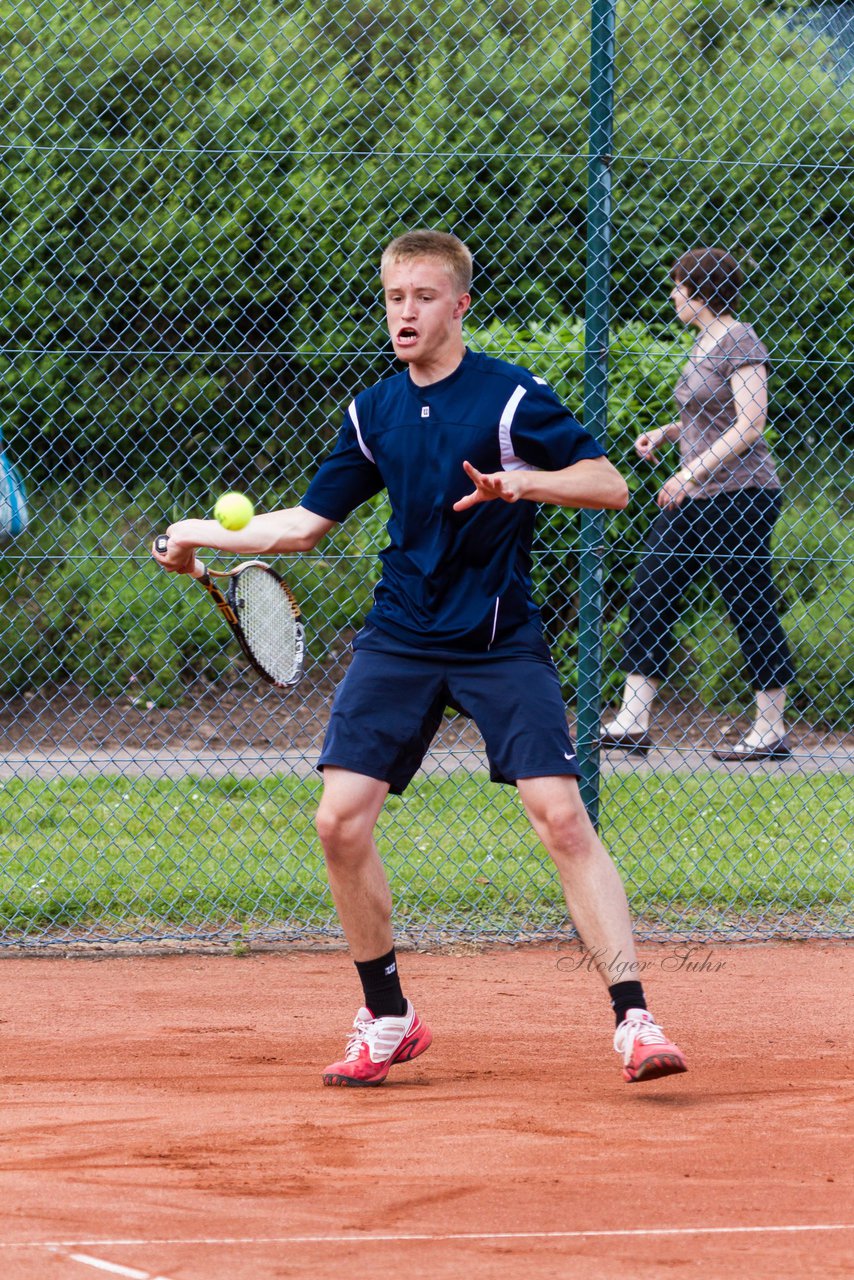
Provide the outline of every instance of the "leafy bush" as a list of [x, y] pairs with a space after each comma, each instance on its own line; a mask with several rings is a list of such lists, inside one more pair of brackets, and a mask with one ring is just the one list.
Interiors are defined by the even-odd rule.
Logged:
[[[294, 477], [333, 431], [343, 395], [383, 369], [385, 339], [376, 305], [378, 252], [387, 237], [415, 222], [459, 230], [476, 251], [480, 316], [527, 324], [582, 310], [586, 227], [587, 5], [447, 0], [440, 17], [409, 2], [390, 10], [385, 0], [298, 7], [190, 1], [177, 19], [162, 7], [68, 2], [33, 6], [24, 20], [14, 0], [1, 0], [0, 29], [7, 49], [0, 220], [5, 272], [0, 302], [0, 414], [27, 469], [41, 476], [116, 479], [131, 485], [166, 466], [185, 483], [213, 483], [226, 466], [253, 480], [284, 454]], [[839, 174], [849, 158], [851, 94], [834, 82], [820, 44], [777, 15], [730, 0], [652, 0], [619, 9], [613, 296], [618, 322], [663, 327], [670, 319], [664, 268], [689, 242], [717, 240], [756, 264], [746, 305], [777, 354], [777, 421], [801, 428], [818, 417], [847, 426], [851, 415], [850, 228]]]
[[[162, 526], [167, 503], [163, 490], [142, 488], [135, 493], [101, 491], [82, 502], [72, 487], [40, 491], [31, 529], [0, 558], [0, 612], [4, 655], [0, 692], [4, 697], [67, 679], [112, 697], [131, 691], [165, 705], [181, 701], [186, 681], [202, 676], [215, 681], [243, 668], [242, 661], [217, 615], [191, 583], [167, 577], [148, 559], [147, 548], [153, 529]], [[850, 677], [854, 657], [850, 621], [854, 606], [854, 533], [832, 502], [790, 502], [777, 528], [775, 563], [796, 670], [792, 702], [805, 718], [839, 727], [850, 724], [854, 697]], [[286, 573], [304, 603], [311, 659], [322, 662], [340, 647], [369, 606], [378, 567], [373, 553], [383, 543], [387, 504], [379, 497], [325, 541], [316, 554], [288, 559]], [[577, 514], [553, 509], [544, 513], [540, 527], [536, 583], [552, 645], [571, 696], [576, 680]], [[681, 650], [691, 668], [673, 679], [690, 678], [714, 706], [733, 708], [747, 699], [737, 644], [717, 596], [698, 588], [680, 631]], [[626, 584], [633, 575], [639, 529], [619, 526], [625, 513], [609, 518], [605, 598], [604, 660], [607, 701], [615, 698], [623, 679], [618, 660]], [[613, 422], [613, 457], [628, 450], [636, 425], [630, 418], [620, 428]], [[633, 516], [642, 527], [652, 501], [646, 497]], [[194, 509], [204, 512], [210, 504], [210, 495], [198, 495]], [[58, 548], [49, 556], [34, 555], [41, 544]]]
[[[349, 394], [390, 367], [375, 279], [379, 250], [388, 237], [416, 223], [456, 229], [474, 248], [480, 344], [536, 366], [580, 412], [583, 359], [580, 325], [585, 282], [589, 14], [582, 0], [447, 0], [440, 16], [407, 0], [391, 10], [385, 0], [309, 6], [188, 0], [177, 17], [163, 6], [63, 1], [21, 9], [14, 0], [0, 0], [0, 29], [5, 49], [0, 234], [5, 268], [0, 300], [0, 414], [11, 449], [37, 483], [35, 527], [23, 542], [44, 556], [23, 583], [14, 550], [0, 561], [0, 591], [16, 602], [8, 629], [7, 687], [71, 676], [117, 690], [131, 672], [154, 682], [204, 653], [214, 675], [224, 663], [219, 622], [139, 556], [152, 528], [224, 487], [246, 487], [267, 508], [291, 500], [334, 432]], [[840, 177], [850, 159], [851, 91], [835, 82], [822, 44], [780, 13], [734, 0], [621, 0], [618, 16], [609, 438], [611, 456], [631, 474], [632, 506], [607, 520], [607, 654], [617, 633], [658, 480], [653, 468], [625, 468], [637, 432], [672, 416], [672, 387], [686, 336], [671, 331], [665, 267], [688, 244], [715, 240], [754, 264], [744, 307], [769, 342], [775, 367], [772, 413], [779, 453], [792, 468], [812, 453], [811, 434], [847, 430], [852, 413], [851, 228]], [[380, 506], [300, 565], [322, 640], [361, 612], [371, 588], [355, 555], [376, 547]], [[570, 676], [576, 604], [577, 518], [556, 511], [545, 526], [539, 572], [550, 636]], [[822, 595], [808, 564], [793, 557], [781, 577], [792, 611]], [[70, 501], [96, 482], [116, 508]]]
[[849, 565], [848, 572], [842, 580], [832, 585], [828, 584], [810, 600], [798, 601], [786, 615], [785, 626], [793, 653], [796, 676], [790, 689], [793, 705], [808, 719], [815, 719], [843, 733], [850, 732], [854, 717], [854, 643], [852, 639], [851, 619], [854, 608], [854, 576]]

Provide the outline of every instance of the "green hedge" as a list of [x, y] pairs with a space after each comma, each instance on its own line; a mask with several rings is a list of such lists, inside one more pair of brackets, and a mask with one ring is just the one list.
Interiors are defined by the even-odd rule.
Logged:
[[[440, 20], [412, 0], [390, 9], [384, 0], [309, 6], [189, 0], [178, 18], [150, 4], [0, 2], [7, 109], [0, 120], [0, 238], [5, 266], [0, 301], [0, 417], [10, 447], [32, 478], [35, 525], [22, 544], [44, 557], [23, 575], [14, 550], [0, 559], [0, 591], [6, 604], [6, 691], [69, 676], [115, 692], [133, 675], [166, 698], [178, 695], [182, 669], [224, 670], [221, 630], [180, 584], [166, 582], [140, 552], [152, 528], [237, 479], [266, 507], [290, 500], [335, 430], [348, 395], [389, 367], [376, 279], [378, 252], [388, 237], [417, 221], [455, 229], [471, 243], [478, 262], [475, 341], [537, 366], [577, 408], [581, 401], [581, 338], [578, 323], [553, 318], [581, 312], [584, 286], [588, 9], [587, 0], [446, 0]], [[847, 430], [852, 417], [851, 234], [841, 174], [850, 161], [852, 93], [835, 82], [820, 42], [780, 14], [734, 0], [622, 0], [618, 10], [610, 453], [624, 464], [639, 429], [671, 416], [671, 392], [685, 337], [671, 331], [665, 267], [678, 251], [697, 241], [725, 243], [753, 266], [745, 307], [772, 349], [774, 447], [789, 469], [813, 457], [816, 436]], [[376, 512], [299, 568], [315, 608], [317, 653], [363, 608], [372, 584], [346, 555], [372, 547]], [[650, 467], [632, 472], [633, 506], [609, 521], [608, 634], [617, 634], [658, 479]], [[574, 623], [574, 516], [550, 516], [540, 581], [559, 586], [547, 608], [548, 629], [571, 682]], [[834, 608], [821, 604], [811, 561], [786, 552], [779, 563], [792, 626], [831, 632]], [[838, 715], [831, 681], [818, 678], [814, 697], [829, 720]], [[829, 648], [844, 656], [845, 631]], [[843, 611], [849, 589], [836, 573]]]
[[[216, 615], [190, 583], [167, 577], [146, 556], [151, 532], [179, 514], [210, 509], [216, 491], [197, 489], [178, 507], [167, 485], [138, 488], [133, 495], [107, 488], [81, 496], [70, 483], [33, 492], [33, 526], [0, 560], [0, 598], [5, 660], [0, 691], [6, 695], [67, 678], [113, 696], [130, 690], [163, 703], [179, 701], [190, 677], [221, 678], [239, 661]], [[797, 669], [793, 702], [805, 716], [834, 726], [850, 723], [854, 693], [849, 677], [854, 655], [849, 619], [854, 611], [854, 535], [847, 487], [851, 455], [824, 449], [796, 476], [786, 478], [789, 500], [776, 530], [776, 579]], [[629, 509], [606, 517], [605, 642], [606, 696], [615, 697], [621, 681], [618, 653], [626, 602], [645, 530], [656, 509], [654, 499], [666, 470], [636, 464], [632, 444], [639, 431], [672, 418], [672, 383], [685, 351], [685, 334], [656, 337], [638, 324], [616, 332], [611, 345], [608, 454], [628, 477], [632, 498]], [[287, 572], [305, 603], [311, 657], [323, 661], [368, 609], [376, 574], [375, 551], [384, 541], [385, 502], [379, 498], [356, 514], [311, 556], [289, 558]], [[572, 698], [575, 682], [578, 514], [547, 508], [541, 516], [535, 579], [549, 637]], [[737, 647], [717, 594], [699, 586], [693, 591], [679, 638], [685, 671], [674, 679], [692, 679], [719, 708], [743, 704], [744, 689]], [[471, 345], [539, 370], [550, 366], [552, 384], [571, 407], [579, 404], [583, 372], [583, 335], [578, 321], [521, 331], [497, 324], [469, 333]], [[299, 489], [268, 493], [263, 508], [299, 499]]]
[[[215, 477], [226, 461], [250, 477], [283, 451], [303, 467], [345, 393], [383, 368], [385, 339], [376, 305], [378, 252], [387, 237], [417, 221], [457, 229], [476, 250], [479, 315], [525, 323], [582, 310], [585, 227], [588, 1], [446, 0], [440, 21], [413, 0], [389, 9], [385, 0], [288, 8], [271, 3], [187, 3], [178, 19], [154, 4], [38, 3], [21, 13], [15, 0], [1, 0], [0, 37], [9, 52], [3, 80], [10, 108], [1, 120], [0, 239], [5, 267], [0, 302], [0, 415], [16, 451], [33, 475], [96, 475], [133, 484], [168, 465], [187, 482]], [[821, 43], [754, 3], [660, 0], [639, 6], [619, 5], [613, 294], [618, 323], [668, 324], [666, 264], [691, 242], [717, 240], [755, 264], [746, 306], [775, 350], [778, 418], [803, 435], [815, 419], [847, 426], [851, 416], [851, 232], [839, 167], [850, 162], [852, 99], [826, 66]]]

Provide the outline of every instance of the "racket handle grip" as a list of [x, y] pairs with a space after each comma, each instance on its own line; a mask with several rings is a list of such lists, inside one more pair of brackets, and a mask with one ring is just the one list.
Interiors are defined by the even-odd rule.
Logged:
[[[162, 555], [166, 554], [168, 546], [168, 535], [164, 534], [156, 535], [154, 542], [154, 546], [157, 553]], [[190, 576], [199, 579], [204, 578], [207, 573], [206, 567], [197, 557], [195, 560], [195, 567]]]

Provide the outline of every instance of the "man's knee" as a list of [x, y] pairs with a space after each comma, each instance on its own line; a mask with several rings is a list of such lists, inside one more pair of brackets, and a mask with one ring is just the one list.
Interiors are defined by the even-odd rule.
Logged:
[[571, 778], [549, 780], [524, 789], [523, 798], [540, 836], [550, 853], [581, 854], [593, 849], [598, 842], [595, 832], [583, 803], [577, 782]]
[[579, 797], [577, 802], [562, 801], [554, 804], [547, 809], [544, 820], [548, 836], [549, 849], [571, 855], [581, 855], [591, 850], [596, 839], [595, 832], [585, 809]]
[[363, 812], [324, 798], [318, 808], [315, 821], [317, 834], [327, 859], [346, 858], [370, 842], [372, 837], [373, 823]]

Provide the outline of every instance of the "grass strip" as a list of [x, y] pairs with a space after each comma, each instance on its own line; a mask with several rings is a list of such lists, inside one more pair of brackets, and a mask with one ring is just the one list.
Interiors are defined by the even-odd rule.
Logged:
[[[101, 776], [51, 780], [12, 780], [3, 786], [0, 827], [5, 856], [0, 877], [0, 940], [44, 930], [152, 921], [188, 926], [279, 922], [308, 929], [328, 926], [333, 914], [313, 822], [320, 782], [290, 777], [157, 779]], [[621, 869], [634, 911], [679, 914], [703, 910], [796, 912], [849, 902], [851, 778], [843, 773], [751, 779], [723, 775], [639, 774], [611, 775], [602, 786], [603, 837]], [[551, 861], [531, 831], [516, 791], [490, 785], [483, 776], [457, 773], [445, 778], [422, 777], [405, 798], [390, 797], [379, 823], [379, 839], [401, 920], [436, 926], [464, 922], [473, 929], [554, 927], [564, 919], [563, 902]]]

